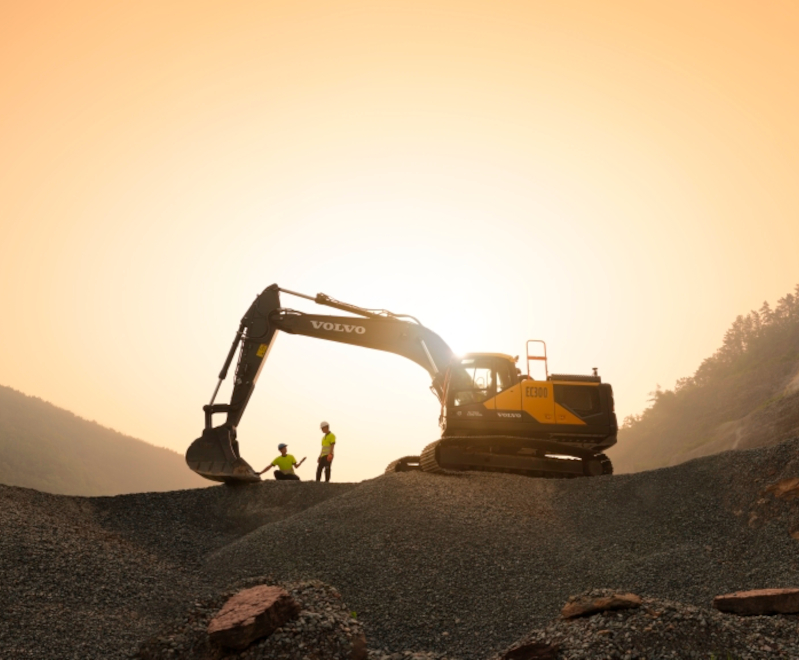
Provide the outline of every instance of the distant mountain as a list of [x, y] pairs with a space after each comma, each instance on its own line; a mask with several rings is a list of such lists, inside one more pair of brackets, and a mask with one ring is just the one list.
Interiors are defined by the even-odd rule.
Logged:
[[618, 445], [609, 452], [617, 472], [630, 472], [658, 468], [731, 449], [741, 449], [772, 445], [799, 435], [799, 284], [793, 292], [780, 299], [774, 310], [765, 302], [760, 310], [738, 317], [726, 333], [721, 348], [703, 362], [692, 377], [680, 379], [673, 390], [663, 390], [659, 387], [652, 394], [652, 405], [641, 414], [626, 418], [620, 431]]
[[26, 487], [49, 493], [91, 496], [197, 488], [210, 484], [189, 470], [182, 455], [170, 450], [157, 447], [86, 420], [35, 397], [27, 396], [8, 387], [0, 386], [0, 484]]

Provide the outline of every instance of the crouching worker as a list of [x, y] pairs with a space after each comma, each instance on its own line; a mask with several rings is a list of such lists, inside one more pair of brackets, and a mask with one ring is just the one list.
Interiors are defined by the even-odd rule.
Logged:
[[305, 457], [297, 463], [295, 457], [287, 452], [287, 445], [284, 443], [279, 443], [278, 448], [282, 454], [275, 458], [271, 464], [257, 474], [262, 474], [275, 467], [277, 468], [274, 474], [275, 480], [300, 480], [299, 476], [294, 473], [294, 468], [299, 468], [306, 459]]

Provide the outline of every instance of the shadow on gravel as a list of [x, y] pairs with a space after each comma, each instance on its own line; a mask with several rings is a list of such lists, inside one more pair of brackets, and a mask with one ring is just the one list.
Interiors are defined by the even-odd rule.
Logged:
[[555, 617], [568, 597], [590, 589], [607, 587], [706, 608], [715, 595], [741, 590], [799, 585], [799, 499], [778, 498], [769, 485], [799, 477], [799, 439], [773, 447], [726, 453], [647, 473], [568, 480], [540, 480], [501, 474], [470, 474], [452, 477], [415, 473], [389, 474], [360, 484], [267, 482], [244, 488], [223, 487], [98, 498], [56, 496], [0, 485], [0, 646], [8, 657], [126, 658], [145, 639], [189, 607], [245, 579], [271, 575], [283, 580], [321, 580], [337, 589], [362, 622], [370, 645], [391, 650], [417, 649], [445, 653], [463, 660], [481, 660]]
[[434, 650], [465, 658], [484, 657], [536, 625], [552, 619], [569, 596], [597, 587], [608, 587], [706, 607], [715, 595], [739, 590], [799, 584], [797, 541], [790, 535], [799, 506], [762, 495], [769, 482], [799, 475], [799, 440], [775, 447], [718, 455], [647, 473], [568, 480], [538, 480], [503, 474], [471, 473], [456, 478], [413, 472], [384, 475], [323, 505], [259, 529], [211, 554], [206, 565], [207, 574], [221, 580], [271, 574], [287, 579], [320, 579], [336, 587], [362, 618], [368, 638], [378, 646]]
[[360, 485], [349, 483], [286, 482], [263, 482], [259, 484], [232, 487], [221, 485], [217, 487], [159, 493], [147, 493], [90, 499], [99, 523], [130, 541], [149, 550], [162, 557], [190, 564], [202, 561], [206, 555], [265, 525], [284, 520], [328, 500], [346, 493]]

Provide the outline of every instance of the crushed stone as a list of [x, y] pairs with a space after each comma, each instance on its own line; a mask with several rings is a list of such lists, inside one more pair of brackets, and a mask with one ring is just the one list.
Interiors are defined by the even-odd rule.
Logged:
[[[799, 500], [777, 499], [766, 486], [799, 475], [799, 438], [775, 446], [721, 454], [650, 472], [569, 480], [537, 480], [506, 474], [471, 473], [449, 476], [409, 473], [391, 474], [357, 484], [267, 482], [244, 488], [224, 487], [100, 498], [58, 496], [0, 485], [0, 646], [10, 658], [131, 658], [144, 642], [185, 618], [197, 602], [208, 603], [244, 583], [268, 577], [278, 584], [319, 581], [336, 589], [366, 635], [371, 660], [410, 658], [484, 660], [537, 631], [580, 630], [589, 620], [558, 623], [559, 610], [570, 596], [606, 587], [652, 599], [707, 611], [714, 596], [739, 590], [799, 586], [799, 541], [790, 535], [799, 531]], [[768, 617], [763, 623], [739, 619], [739, 625], [764, 628], [731, 635], [731, 658], [779, 657], [783, 627], [797, 626], [790, 617]], [[674, 626], [683, 639], [696, 639], [696, 654], [708, 652], [681, 617]], [[633, 610], [625, 614], [634, 628], [643, 614]], [[712, 626], [720, 615], [711, 610], [703, 619]]]

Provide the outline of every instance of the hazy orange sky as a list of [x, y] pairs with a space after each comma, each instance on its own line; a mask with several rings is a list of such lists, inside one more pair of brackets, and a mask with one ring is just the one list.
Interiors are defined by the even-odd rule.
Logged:
[[[202, 430], [203, 412], [240, 319], [256, 294], [269, 284], [414, 315], [460, 351], [523, 353], [526, 338], [544, 338], [555, 372], [589, 373], [592, 366], [614, 387], [619, 417], [645, 409], [649, 391], [692, 373], [718, 346], [735, 316], [787, 294], [799, 280], [799, 6], [792, 2], [384, 2], [32, 2], [0, 3], [0, 260], [2, 327], [0, 382], [130, 435], [182, 452]], [[297, 457], [318, 452], [318, 420], [328, 419], [340, 440], [335, 479], [376, 477], [391, 459], [417, 452], [437, 435], [438, 405], [423, 369], [396, 356], [281, 334], [239, 429], [243, 455], [259, 470], [285, 440]], [[309, 311], [313, 304], [286, 298], [285, 304]]]

